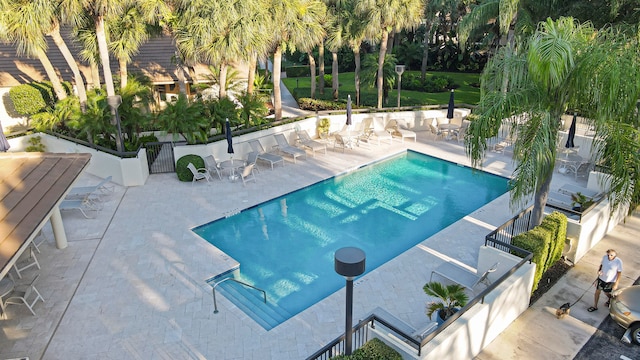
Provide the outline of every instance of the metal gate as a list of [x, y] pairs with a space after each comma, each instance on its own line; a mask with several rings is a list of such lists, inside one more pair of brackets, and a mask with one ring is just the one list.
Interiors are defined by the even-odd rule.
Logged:
[[145, 144], [147, 155], [148, 165], [150, 174], [164, 173], [175, 172], [175, 162], [173, 148], [175, 143], [171, 142], [153, 142]]

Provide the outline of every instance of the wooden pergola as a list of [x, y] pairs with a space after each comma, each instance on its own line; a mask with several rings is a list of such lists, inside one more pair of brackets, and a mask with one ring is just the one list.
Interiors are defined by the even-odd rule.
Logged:
[[47, 221], [51, 220], [57, 248], [64, 248], [68, 245], [59, 208], [60, 203], [89, 162], [91, 154], [34, 153], [0, 153], [0, 280], [5, 276], [20, 256], [28, 247]]

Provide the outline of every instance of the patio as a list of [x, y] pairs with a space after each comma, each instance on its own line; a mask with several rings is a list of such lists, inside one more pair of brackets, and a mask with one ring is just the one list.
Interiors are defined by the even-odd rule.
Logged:
[[[344, 322], [344, 292], [339, 291], [274, 329], [267, 332], [223, 297], [218, 298], [219, 313], [214, 315], [211, 288], [204, 280], [227, 269], [234, 261], [192, 233], [190, 228], [216, 219], [408, 148], [463, 164], [470, 164], [458, 142], [433, 141], [427, 132], [418, 132], [418, 141], [359, 148], [342, 153], [333, 151], [270, 170], [266, 167], [256, 176], [257, 182], [243, 187], [241, 183], [215, 180], [210, 183], [180, 183], [174, 174], [152, 175], [143, 187], [116, 187], [115, 193], [106, 199], [104, 208], [95, 219], [86, 219], [75, 213], [63, 214], [69, 247], [60, 251], [54, 247], [49, 223], [43, 230], [50, 240], [42, 246], [38, 258], [42, 266], [38, 287], [46, 302], [37, 304], [35, 318], [24, 307], [13, 306], [8, 309], [8, 320], [0, 320], [0, 358], [26, 357], [47, 359], [80, 358], [156, 359], [160, 358], [191, 359], [234, 359], [265, 358], [298, 359], [306, 357], [343, 332]], [[437, 262], [449, 257], [474, 268], [485, 235], [512, 216], [506, 194], [356, 281], [354, 292], [354, 321], [380, 306], [417, 329], [428, 321], [423, 309], [427, 298], [421, 290]], [[484, 169], [508, 177], [514, 168], [508, 155], [489, 152]], [[574, 181], [573, 177], [555, 173], [552, 188]], [[95, 184], [98, 179], [90, 175], [83, 175], [77, 185]]]

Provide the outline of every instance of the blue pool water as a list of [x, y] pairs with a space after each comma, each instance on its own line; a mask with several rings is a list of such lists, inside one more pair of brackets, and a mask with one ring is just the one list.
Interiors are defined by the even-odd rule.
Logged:
[[[334, 272], [334, 254], [337, 249], [347, 246], [359, 247], [366, 252], [366, 270], [369, 272], [506, 192], [508, 179], [414, 152], [408, 152], [362, 168], [354, 172], [326, 180], [248, 209], [236, 215], [196, 227], [193, 231], [238, 261], [241, 269], [234, 276], [267, 292], [270, 307], [280, 314], [280, 319], [263, 326], [268, 329], [309, 307], [344, 286], [344, 279]], [[248, 304], [246, 308], [261, 306], [257, 304]]]

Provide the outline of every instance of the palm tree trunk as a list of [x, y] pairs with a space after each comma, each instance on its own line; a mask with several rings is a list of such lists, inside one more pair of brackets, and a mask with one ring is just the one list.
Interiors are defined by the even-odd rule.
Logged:
[[104, 22], [104, 18], [101, 14], [94, 17], [94, 21], [96, 29], [96, 37], [98, 44], [99, 51], [100, 55], [100, 59], [102, 64], [103, 72], [104, 79], [108, 96], [115, 96], [115, 90], [110, 65], [108, 49], [105, 32]]
[[97, 62], [93, 60], [90, 60], [90, 65], [92, 81], [92, 88], [100, 88], [100, 74], [99, 67]]
[[338, 100], [339, 90], [339, 82], [338, 63], [338, 59], [337, 52], [332, 52], [332, 92], [333, 100], [336, 101]]
[[46, 73], [52, 84], [52, 86], [58, 100], [66, 99], [67, 95], [55, 70], [53, 66], [43, 50], [39, 49], [36, 51], [36, 55], [39, 60], [42, 64], [44, 68]]
[[253, 94], [254, 90], [254, 86], [255, 78], [257, 63], [257, 54], [255, 51], [250, 57], [248, 73], [247, 80], [247, 93], [249, 94]]
[[377, 77], [377, 108], [382, 110], [383, 104], [383, 71], [384, 63], [387, 47], [388, 33], [386, 29], [382, 30], [382, 34], [379, 52], [378, 66]]
[[391, 54], [393, 52], [393, 48], [395, 44], [396, 32], [397, 31], [393, 30], [389, 33], [388, 37], [388, 41], [387, 43], [388, 45], [387, 50], [387, 54]]
[[310, 69], [311, 83], [310, 97], [315, 100], [316, 82], [316, 64], [315, 60], [311, 51], [308, 51], [307, 54], [308, 56]]
[[127, 63], [126, 61], [122, 59], [118, 59], [119, 64], [119, 68], [120, 84], [121, 89], [126, 87], [128, 74]]
[[324, 94], [324, 78], [325, 72], [324, 55], [325, 51], [324, 50], [324, 43], [322, 42], [318, 45], [319, 57], [319, 83], [318, 85], [320, 94]]
[[547, 198], [550, 190], [550, 186], [552, 178], [552, 172], [550, 172], [549, 175], [541, 185], [534, 195], [534, 208], [532, 209], [531, 220], [531, 227], [540, 225], [544, 216], [544, 209], [547, 202]]
[[85, 112], [86, 108], [87, 97], [85, 84], [80, 71], [77, 64], [65, 42], [60, 33], [59, 24], [56, 23], [51, 31], [48, 35], [52, 37], [52, 39], [65, 59], [67, 63], [71, 69], [74, 76], [74, 80], [80, 103], [80, 106], [83, 113]]
[[429, 45], [430, 41], [430, 32], [428, 29], [425, 33], [423, 43], [423, 57], [421, 67], [421, 77], [422, 81], [425, 81], [428, 62]]
[[354, 73], [355, 91], [356, 105], [360, 107], [360, 76], [361, 66], [360, 51], [360, 47], [359, 45], [353, 48], [354, 55], [355, 67]]
[[228, 66], [224, 62], [220, 64], [219, 81], [219, 99], [226, 98], [227, 96], [226, 86], [227, 78], [227, 74]]
[[273, 72], [272, 70], [273, 86], [274, 105], [275, 113], [275, 120], [278, 121], [282, 119], [282, 105], [280, 84], [281, 76], [281, 66], [282, 50], [280, 45], [278, 45], [275, 50], [273, 57]]

